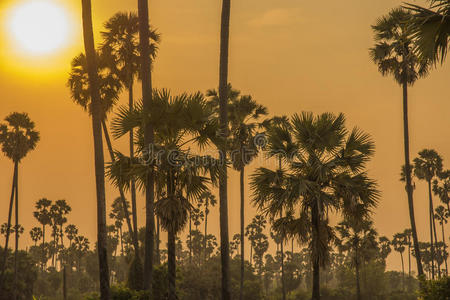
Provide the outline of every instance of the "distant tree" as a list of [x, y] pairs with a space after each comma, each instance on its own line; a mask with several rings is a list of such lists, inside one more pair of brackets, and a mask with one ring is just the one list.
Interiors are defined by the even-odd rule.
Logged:
[[[208, 216], [210, 212], [210, 207], [214, 207], [217, 203], [217, 200], [215, 196], [208, 190], [208, 191], [203, 192], [198, 200], [200, 204], [203, 204], [204, 208], [204, 226], [205, 224], [204, 232], [204, 236], [208, 236], [207, 230], [208, 220]], [[206, 248], [207, 248], [206, 239], [204, 241], [204, 246], [205, 262], [208, 258]]]
[[[13, 112], [5, 118], [5, 123], [0, 123], [0, 141], [1, 149], [5, 156], [12, 160], [14, 164], [14, 170], [12, 187], [8, 215], [8, 228], [11, 228], [11, 223], [12, 211], [15, 197], [15, 225], [19, 226], [19, 185], [18, 181], [19, 173], [19, 165], [29, 152], [35, 149], [40, 137], [39, 132], [35, 130], [35, 125], [26, 113]], [[6, 269], [6, 264], [8, 252], [8, 247], [10, 231], [8, 230], [6, 234], [4, 251], [3, 255], [3, 259], [0, 266], [0, 289], [2, 288], [2, 284], [4, 273]], [[15, 240], [14, 263], [14, 291], [17, 292], [17, 254], [19, 246], [19, 234], [16, 230]]]
[[398, 233], [393, 236], [392, 243], [394, 250], [399, 253], [401, 257], [402, 273], [402, 288], [404, 291], [405, 283], [404, 275], [405, 273], [404, 266], [403, 253], [405, 250], [405, 245], [407, 245], [407, 238], [404, 233]]
[[[438, 221], [441, 226], [442, 236], [442, 241], [443, 251], [446, 251], [447, 247], [445, 240], [445, 234], [444, 225], [448, 223], [448, 218], [450, 218], [450, 211], [445, 208], [443, 207], [445, 206], [439, 205], [435, 210], [434, 218]], [[447, 259], [445, 259], [446, 274], [448, 277], [448, 268]]]
[[70, 224], [66, 226], [64, 231], [65, 231], [67, 237], [69, 241], [69, 247], [71, 247], [73, 241], [78, 234], [78, 228], [75, 226], [77, 225]]
[[52, 201], [45, 198], [42, 198], [37, 201], [35, 205], [36, 211], [32, 212], [34, 216], [42, 226], [42, 244], [46, 243], [45, 242], [45, 232], [46, 225], [51, 225], [51, 219], [50, 208], [52, 204]]
[[42, 239], [43, 233], [41, 228], [37, 227], [33, 227], [30, 231], [30, 236], [33, 241], [35, 244], [35, 246], [37, 246], [37, 242]]
[[[431, 149], [425, 149], [419, 152], [419, 157], [414, 159], [414, 173], [416, 177], [420, 180], [425, 180], [428, 185], [429, 211], [429, 220], [430, 240], [431, 248], [432, 270], [432, 277], [434, 280], [434, 263], [435, 259], [434, 254], [435, 247], [434, 245], [437, 241], [436, 227], [434, 219], [434, 208], [432, 196], [432, 181], [442, 170], [442, 159], [436, 151]], [[438, 269], [439, 276], [440, 278], [440, 269]]]

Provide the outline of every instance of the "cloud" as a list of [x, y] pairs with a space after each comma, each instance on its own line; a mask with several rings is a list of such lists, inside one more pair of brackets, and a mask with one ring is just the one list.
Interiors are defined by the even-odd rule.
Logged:
[[255, 27], [276, 26], [282, 26], [291, 25], [297, 23], [301, 20], [300, 15], [298, 9], [288, 9], [280, 8], [278, 9], [273, 9], [265, 12], [259, 16], [249, 21], [249, 25]]

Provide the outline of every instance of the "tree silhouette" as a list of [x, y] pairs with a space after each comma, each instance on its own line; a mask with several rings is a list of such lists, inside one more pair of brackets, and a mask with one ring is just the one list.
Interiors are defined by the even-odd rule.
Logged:
[[[35, 125], [26, 113], [13, 112], [5, 118], [5, 123], [0, 123], [0, 142], [3, 154], [14, 162], [14, 170], [12, 188], [8, 213], [8, 228], [11, 228], [11, 223], [12, 211], [15, 197], [15, 226], [19, 226], [19, 188], [18, 184], [19, 170], [19, 165], [23, 158], [25, 158], [29, 152], [35, 149], [40, 138], [39, 133], [35, 129]], [[15, 231], [14, 271], [14, 298], [17, 294], [17, 253], [19, 246], [19, 232]], [[1, 265], [0, 282], [0, 289], [1, 291], [3, 278], [6, 267], [6, 263], [8, 252], [8, 247], [10, 232], [9, 229], [6, 234], [3, 260]]]
[[408, 86], [412, 86], [419, 78], [427, 75], [429, 68], [429, 61], [421, 61], [414, 52], [415, 45], [411, 33], [411, 27], [407, 24], [411, 20], [412, 14], [406, 10], [398, 8], [392, 10], [386, 15], [378, 19], [375, 25], [372, 26], [375, 36], [375, 46], [370, 49], [370, 55], [372, 59], [377, 66], [379, 71], [383, 76], [392, 75], [397, 83], [402, 86], [403, 92], [403, 113], [405, 176], [406, 178], [406, 187], [410, 220], [418, 272], [419, 276], [423, 274], [420, 255], [414, 212], [413, 192], [411, 180], [411, 170], [409, 150], [408, 108]]

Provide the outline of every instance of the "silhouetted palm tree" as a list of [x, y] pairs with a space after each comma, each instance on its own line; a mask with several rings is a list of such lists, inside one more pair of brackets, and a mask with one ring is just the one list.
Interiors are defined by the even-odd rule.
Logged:
[[404, 139], [404, 150], [405, 168], [406, 186], [411, 227], [416, 255], [417, 266], [419, 277], [423, 272], [420, 256], [419, 245], [415, 221], [414, 210], [413, 193], [411, 181], [411, 169], [409, 151], [408, 107], [408, 86], [413, 85], [418, 78], [426, 76], [429, 69], [429, 61], [421, 61], [414, 53], [415, 44], [411, 36], [411, 28], [408, 23], [413, 15], [405, 9], [392, 9], [387, 16], [380, 17], [372, 28], [375, 34], [375, 47], [369, 50], [371, 57], [383, 76], [392, 75], [397, 83], [401, 85], [403, 90], [403, 117]]
[[210, 210], [210, 206], [214, 207], [217, 203], [216, 197], [208, 190], [204, 192], [203, 192], [200, 197], [199, 199], [203, 204], [205, 208], [204, 214], [205, 218], [204, 225], [205, 225], [204, 232], [204, 260], [206, 261], [208, 257], [207, 256], [207, 238], [205, 237], [209, 236], [207, 234], [208, 217]]
[[[112, 57], [111, 61], [111, 70], [118, 78], [122, 84], [128, 91], [130, 109], [134, 106], [133, 91], [134, 80], [140, 71], [140, 62], [138, 26], [139, 21], [138, 16], [134, 13], [128, 13], [118, 12], [104, 24], [106, 31], [101, 32], [105, 42], [101, 48], [101, 52], [108, 53]], [[136, 187], [133, 181], [130, 188], [131, 194], [131, 201], [133, 217], [133, 230], [137, 233]], [[159, 34], [155, 31], [150, 29], [150, 51], [151, 59], [154, 59], [156, 55], [157, 45], [160, 39]], [[129, 147], [130, 151], [130, 157], [134, 157], [134, 132], [130, 131]]]
[[[222, 284], [222, 300], [228, 300], [231, 298], [230, 287], [230, 273], [229, 264], [230, 266], [229, 249], [228, 216], [227, 177], [227, 149], [226, 142], [222, 141], [218, 147], [222, 168], [222, 172], [220, 172], [219, 185], [219, 203], [220, 225], [220, 248], [221, 258]], [[219, 83], [219, 110], [220, 130], [219, 134], [224, 141], [228, 136], [228, 107], [227, 103], [228, 97], [228, 69], [229, 47], [230, 14], [231, 0], [222, 0], [221, 24], [220, 43]]]
[[[425, 180], [428, 185], [429, 209], [429, 218], [430, 240], [431, 249], [432, 271], [432, 277], [434, 280], [435, 245], [434, 245], [437, 241], [436, 227], [434, 220], [434, 209], [432, 195], [432, 187], [431, 183], [433, 179], [438, 174], [442, 171], [442, 159], [435, 150], [425, 149], [419, 152], [419, 157], [414, 159], [414, 173], [416, 177], [420, 180]], [[438, 269], [439, 275], [440, 278], [440, 269]]]
[[[443, 207], [445, 206], [439, 205], [435, 210], [434, 218], [440, 222], [441, 228], [442, 233], [443, 251], [446, 251], [447, 246], [445, 240], [445, 236], [444, 225], [448, 223], [447, 219], [450, 217], [450, 211]], [[446, 274], [448, 277], [448, 270], [447, 259], [445, 259]]]
[[[356, 128], [348, 134], [345, 125], [345, 119], [343, 114], [336, 116], [327, 112], [317, 116], [305, 112], [300, 115], [295, 114], [290, 121], [290, 126], [279, 126], [267, 129], [267, 154], [271, 157], [281, 157], [286, 167], [275, 171], [265, 168], [258, 168], [253, 176], [251, 185], [254, 193], [254, 202], [258, 207], [274, 217], [279, 215], [281, 209], [285, 209], [286, 215], [275, 222], [275, 228], [283, 228], [291, 235], [306, 243], [310, 241], [309, 245], [312, 252], [313, 278], [313, 300], [320, 299], [320, 266], [326, 265], [330, 241], [332, 237], [331, 230], [328, 224], [328, 211], [332, 209], [348, 214], [354, 214], [355, 205], [359, 203], [367, 208], [367, 212], [377, 205], [378, 193], [375, 182], [368, 178], [365, 169], [366, 163], [374, 153], [374, 146], [369, 135]], [[300, 211], [299, 216], [294, 215], [294, 211]]]
[[42, 226], [42, 244], [46, 243], [45, 242], [45, 226], [51, 224], [50, 208], [52, 204], [52, 201], [45, 198], [41, 198], [43, 199], [38, 200], [35, 205], [36, 210], [33, 214], [34, 216]]
[[[19, 226], [19, 194], [18, 196], [19, 188], [18, 184], [19, 170], [19, 165], [22, 159], [31, 151], [35, 149], [40, 138], [39, 133], [35, 129], [35, 125], [26, 113], [13, 112], [5, 118], [5, 123], [0, 123], [0, 145], [5, 156], [12, 160], [14, 164], [14, 168], [12, 188], [8, 213], [8, 220], [7, 222], [8, 228], [12, 228], [11, 223], [12, 211], [15, 197], [15, 226]], [[17, 282], [17, 253], [19, 246], [19, 233], [16, 229], [15, 234], [14, 270], [14, 290], [16, 296]], [[11, 231], [7, 230], [5, 241], [4, 256], [1, 266], [0, 281], [0, 291], [1, 289], [1, 284], [6, 267], [6, 263], [8, 251], [9, 236]]]
[[394, 249], [394, 251], [399, 252], [399, 253], [401, 257], [402, 273], [402, 288], [404, 291], [405, 281], [404, 276], [405, 274], [404, 267], [403, 252], [405, 251], [405, 247], [407, 244], [407, 237], [403, 234], [405, 233], [398, 233], [394, 235], [391, 243]]
[[447, 0], [428, 0], [430, 3], [430, 7], [426, 8], [413, 4], [408, 4], [405, 6], [414, 13], [414, 18], [412, 20], [414, 36], [417, 40], [417, 49], [420, 55], [425, 58], [431, 59], [435, 62], [440, 61], [441, 63], [445, 60], [450, 43], [449, 44], [450, 26], [450, 2]]
[[100, 294], [101, 300], [109, 300], [109, 272], [107, 256], [107, 241], [106, 218], [106, 209], [104, 171], [104, 162], [102, 132], [102, 121], [104, 118], [105, 110], [102, 106], [100, 95], [96, 53], [93, 33], [91, 3], [91, 0], [82, 0], [82, 16], [84, 44], [85, 48], [89, 88], [92, 105], [91, 104], [94, 147], [95, 175], [97, 206], [97, 232], [98, 238], [97, 247], [99, 260]]

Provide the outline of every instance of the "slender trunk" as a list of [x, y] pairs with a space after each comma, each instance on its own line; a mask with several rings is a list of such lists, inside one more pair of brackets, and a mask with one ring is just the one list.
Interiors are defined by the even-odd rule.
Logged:
[[[286, 300], [286, 288], [285, 284], [284, 267], [284, 250], [283, 248], [284, 238], [282, 235], [280, 244], [281, 256], [281, 275], [282, 295], [282, 300]], [[279, 169], [281, 172], [282, 168], [282, 160], [280, 155], [278, 158]], [[283, 212], [281, 208], [280, 214], [280, 218], [284, 217], [283, 216]]]
[[240, 225], [241, 243], [240, 248], [241, 246], [240, 269], [240, 284], [239, 299], [241, 300], [243, 299], [244, 279], [244, 231], [245, 223], [244, 225], [245, 220], [244, 207], [245, 203], [244, 196], [245, 198], [244, 191], [244, 181], [245, 171], [244, 167], [242, 167], [240, 173]]
[[190, 211], [189, 216], [189, 247], [189, 263], [192, 263], [192, 216]]
[[160, 247], [160, 227], [159, 218], [157, 215], [156, 220], [156, 264], [159, 265], [161, 264]]
[[400, 253], [401, 257], [402, 271], [402, 289], [404, 292], [405, 288], [405, 277], [404, 264], [403, 255], [401, 251]]
[[204, 259], [205, 263], [207, 259], [207, 226], [208, 208], [208, 203], [209, 199], [207, 198], [205, 198], [205, 221], [204, 238]]
[[19, 175], [18, 166], [18, 162], [16, 162], [17, 166], [16, 169], [17, 169], [16, 173], [15, 194], [15, 242], [14, 263], [14, 299], [17, 300], [17, 291], [18, 287], [17, 284], [17, 262], [18, 258], [19, 238], [19, 206], [18, 201], [19, 203], [18, 190], [18, 179]]
[[[441, 223], [442, 235], [443, 244], [444, 252], [447, 247], [445, 240], [444, 224], [444, 220], [441, 220]], [[448, 268], [447, 259], [448, 258], [444, 257], [445, 266], [446, 270], [446, 276], [448, 276]]]
[[67, 281], [66, 266], [64, 266], [63, 269], [63, 299], [66, 300], [67, 300]]
[[431, 270], [432, 278], [434, 281], [435, 277], [435, 253], [433, 233], [433, 215], [432, 202], [431, 195], [429, 195], [429, 221], [430, 241], [431, 261]]
[[120, 232], [120, 236], [121, 252], [121, 256], [125, 255], [124, 254], [123, 239], [123, 235], [122, 226], [118, 229], [120, 230], [119, 234]]
[[320, 300], [320, 266], [319, 257], [317, 252], [319, 247], [320, 237], [320, 222], [319, 217], [320, 219], [319, 212], [318, 203], [315, 203], [312, 208], [312, 223], [313, 227], [312, 234], [312, 252], [313, 274], [313, 281], [312, 296], [312, 300]]
[[404, 147], [405, 169], [406, 185], [408, 200], [408, 204], [410, 220], [413, 239], [414, 248], [417, 265], [417, 270], [419, 276], [423, 275], [423, 271], [421, 259], [421, 254], [419, 248], [419, 244], [416, 227], [413, 197], [413, 193], [411, 181], [411, 171], [409, 151], [409, 139], [408, 116], [408, 95], [406, 79], [403, 84], [403, 116], [404, 138]]
[[[137, 237], [138, 228], [137, 223], [137, 210], [136, 195], [136, 191], [135, 180], [133, 179], [132, 178], [130, 187], [132, 211], [133, 229]], [[130, 131], [129, 138], [129, 142], [130, 158], [133, 159], [134, 157], [134, 132], [132, 128]], [[131, 80], [128, 87], [129, 99], [129, 107], [130, 111], [132, 110], [133, 106], [133, 80]]]
[[104, 177], [104, 160], [101, 121], [104, 117], [104, 113], [101, 106], [98, 85], [96, 57], [95, 46], [93, 34], [91, 4], [91, 0], [82, 0], [83, 35], [88, 71], [88, 76], [92, 102], [92, 125], [94, 144], [95, 175], [96, 181], [97, 215], [97, 226], [99, 266], [99, 272], [101, 300], [109, 300], [109, 276], [107, 254], [107, 241], [106, 218], [105, 184]]
[[362, 299], [361, 296], [360, 279], [359, 268], [358, 249], [358, 247], [355, 247], [355, 266], [356, 280], [356, 284], [357, 300], [361, 300]]
[[169, 295], [168, 299], [173, 300], [177, 299], [176, 292], [176, 244], [175, 239], [176, 241], [176, 235], [172, 228], [169, 228], [168, 233], [168, 269], [169, 291]]
[[408, 239], [408, 276], [411, 277], [411, 242], [409, 236]]
[[2, 262], [1, 266], [0, 283], [0, 291], [2, 288], [3, 278], [7, 265], [8, 247], [11, 228], [12, 218], [12, 213], [14, 201], [16, 180], [18, 168], [18, 164], [14, 163], [14, 167], [12, 185], [8, 214], [7, 229], [5, 240], [5, 244]]
[[[221, 141], [219, 149], [219, 153], [222, 170], [219, 177], [220, 227], [220, 240], [222, 283], [222, 300], [228, 300], [231, 298], [230, 287], [229, 252], [228, 214], [227, 180], [226, 149], [226, 143]], [[228, 101], [228, 67], [229, 45], [230, 9], [231, 0], [222, 0], [220, 44], [220, 55], [219, 78], [219, 94], [220, 120], [221, 134], [224, 141], [228, 136], [228, 111], [227, 107]]]
[[[428, 188], [430, 203], [431, 215], [432, 227], [433, 225], [434, 243], [437, 248], [437, 246], [436, 245], [438, 241], [437, 237], [436, 226], [434, 216], [434, 208], [432, 196], [431, 187], [431, 180], [429, 180], [428, 183]], [[438, 262], [436, 256], [436, 263], [438, 271], [438, 277], [441, 278], [441, 273], [440, 266]]]
[[[122, 206], [122, 207], [127, 224], [128, 230], [132, 238], [134, 248], [135, 252], [135, 256], [138, 257], [139, 255], [139, 251], [137, 231], [136, 232], [132, 226], [132, 225], [129, 213], [123, 188], [120, 184], [119, 186], [119, 190]], [[107, 143], [108, 153], [109, 151], [111, 161], [115, 163], [115, 157], [108, 129], [105, 120], [102, 120], [102, 125], [106, 143]]]
[[[144, 288], [149, 291], [152, 291], [153, 268], [154, 234], [154, 170], [152, 164], [152, 155], [151, 150], [154, 140], [154, 132], [152, 124], [148, 120], [144, 120], [144, 143], [148, 153], [149, 163], [149, 168], [145, 183], [146, 191], [145, 195], [146, 213], [145, 248], [144, 277]], [[148, 0], [138, 0], [139, 33], [141, 60], [142, 91], [143, 105], [143, 112], [150, 112], [152, 100], [152, 87], [151, 66], [149, 40], [149, 23]]]

